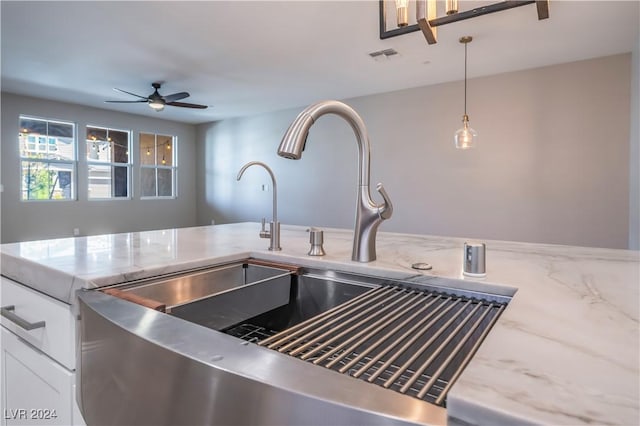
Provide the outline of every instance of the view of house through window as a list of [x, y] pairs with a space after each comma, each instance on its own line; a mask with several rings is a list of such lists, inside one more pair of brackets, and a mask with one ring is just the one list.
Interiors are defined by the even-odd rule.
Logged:
[[140, 133], [140, 153], [141, 193], [142, 197], [175, 197], [176, 162], [176, 137], [172, 136], [144, 133]]
[[86, 155], [88, 170], [88, 195], [90, 199], [121, 198], [128, 198], [130, 191], [129, 186], [131, 165], [129, 160], [130, 142], [130, 132], [126, 131], [91, 126], [87, 126], [86, 133]]
[[75, 198], [75, 124], [68, 122], [56, 121], [20, 116], [19, 129], [19, 138], [21, 169], [21, 200], [70, 200]]

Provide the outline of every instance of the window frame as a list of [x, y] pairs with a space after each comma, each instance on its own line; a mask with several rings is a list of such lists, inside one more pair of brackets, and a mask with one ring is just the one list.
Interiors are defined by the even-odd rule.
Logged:
[[[155, 132], [139, 131], [138, 136], [138, 156], [139, 172], [140, 194], [140, 200], [169, 200], [178, 198], [178, 148], [178, 137], [175, 135], [159, 133]], [[171, 137], [171, 149], [172, 161], [170, 166], [157, 164], [158, 150], [158, 136], [167, 137]], [[142, 159], [143, 155], [141, 151], [142, 149], [141, 140], [143, 134], [154, 136], [154, 165], [146, 165], [142, 163]], [[171, 170], [172, 195], [168, 196], [164, 195], [158, 195], [158, 170]], [[143, 170], [154, 170], [155, 174], [155, 180], [156, 196], [144, 195], [143, 186]]]
[[[85, 127], [85, 135], [86, 137], [90, 129], [105, 130], [107, 135], [110, 131], [126, 133], [128, 135], [127, 158], [127, 163], [108, 162], [91, 160], [86, 154], [87, 144], [94, 142], [85, 137], [85, 145], [83, 151], [87, 174], [86, 178], [87, 188], [87, 201], [119, 201], [132, 200], [133, 196], [132, 192], [133, 188], [132, 182], [133, 178], [132, 143], [133, 132], [130, 130], [118, 129], [106, 126], [87, 124]], [[122, 197], [111, 196], [109, 197], [92, 197], [90, 193], [90, 166], [98, 166], [111, 167], [113, 172], [113, 167], [126, 167], [127, 173], [127, 197]], [[112, 185], [111, 190], [112, 195], [114, 189]]]
[[[27, 114], [18, 114], [18, 157], [19, 165], [18, 169], [19, 177], [19, 183], [18, 194], [20, 202], [32, 203], [45, 202], [73, 202], [78, 200], [78, 133], [78, 125], [75, 121], [53, 118], [48, 118]], [[20, 139], [24, 129], [21, 125], [22, 120], [33, 120], [47, 122], [47, 130], [50, 123], [56, 123], [60, 124], [71, 125], [73, 130], [73, 134], [71, 138], [72, 147], [71, 152], [73, 159], [65, 160], [46, 158], [32, 158], [23, 156], [23, 152]], [[35, 163], [47, 165], [54, 164], [69, 165], [72, 175], [70, 180], [71, 192], [69, 198], [50, 198], [42, 199], [24, 198], [25, 191], [24, 186], [23, 164], [26, 163]], [[48, 129], [46, 135], [39, 134], [39, 137], [45, 137], [46, 153], [49, 153], [50, 143], [50, 137]], [[39, 152], [40, 141], [37, 138], [34, 142], [34, 151]], [[28, 188], [25, 192], [29, 193]]]

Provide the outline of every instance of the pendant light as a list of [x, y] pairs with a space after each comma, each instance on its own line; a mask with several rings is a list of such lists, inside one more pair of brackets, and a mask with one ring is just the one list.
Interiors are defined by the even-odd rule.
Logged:
[[461, 149], [465, 149], [472, 148], [476, 145], [478, 136], [477, 132], [469, 126], [469, 118], [467, 114], [467, 45], [474, 39], [470, 36], [464, 36], [459, 39], [459, 42], [465, 44], [465, 61], [464, 84], [464, 114], [462, 119], [463, 127], [456, 131], [454, 138], [456, 148]]

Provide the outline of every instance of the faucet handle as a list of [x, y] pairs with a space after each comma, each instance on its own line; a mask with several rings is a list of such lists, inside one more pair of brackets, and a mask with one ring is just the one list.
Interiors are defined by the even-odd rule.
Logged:
[[378, 213], [381, 219], [385, 220], [391, 218], [393, 211], [393, 205], [391, 201], [389, 196], [383, 186], [382, 183], [378, 183], [376, 188], [384, 200], [383, 204], [378, 206]]
[[260, 235], [259, 233], [260, 238], [270, 238], [271, 236], [271, 232], [266, 230], [266, 218], [263, 217], [261, 221], [261, 228]]

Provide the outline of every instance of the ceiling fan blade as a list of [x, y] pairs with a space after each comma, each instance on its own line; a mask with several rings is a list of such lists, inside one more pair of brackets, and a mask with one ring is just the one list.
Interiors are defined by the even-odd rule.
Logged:
[[103, 102], [110, 103], [136, 103], [147, 102], [147, 99], [139, 99], [141, 100], [127, 101], [111, 100], [107, 100]]
[[175, 93], [170, 95], [164, 96], [163, 97], [166, 103], [168, 103], [180, 100], [188, 97], [191, 95], [187, 92], [178, 92], [180, 93]]
[[114, 88], [114, 90], [127, 94], [134, 96], [135, 96], [142, 99], [147, 100], [147, 97], [141, 96], [118, 88]]
[[176, 102], [167, 102], [166, 105], [170, 105], [173, 106], [190, 108], [201, 109], [205, 109], [209, 107], [205, 105], [194, 104], [190, 103]]

